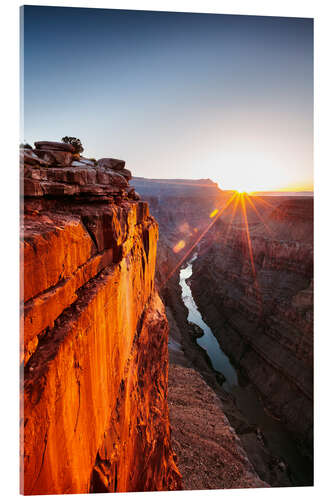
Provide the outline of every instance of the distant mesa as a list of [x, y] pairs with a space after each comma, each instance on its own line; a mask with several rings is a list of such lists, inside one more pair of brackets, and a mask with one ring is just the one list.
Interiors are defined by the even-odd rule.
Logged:
[[59, 197], [66, 196], [100, 201], [111, 198], [116, 202], [123, 200], [136, 201], [140, 200], [140, 196], [133, 187], [129, 185], [132, 175], [131, 171], [125, 168], [125, 161], [113, 158], [91, 159], [83, 157], [78, 151], [84, 151], [80, 139], [65, 136], [63, 142], [45, 141], [35, 141], [35, 150], [28, 144], [20, 144], [20, 162], [24, 187], [24, 197]]
[[142, 177], [135, 177], [136, 182], [162, 184], [184, 186], [197, 186], [214, 187], [218, 187], [217, 183], [208, 178], [206, 179], [172, 179], [154, 178], [154, 179]]
[[152, 179], [141, 177], [133, 177], [132, 183], [142, 196], [159, 196], [163, 194], [163, 196], [169, 195], [176, 196], [190, 195], [191, 196], [208, 196], [222, 193], [222, 191], [217, 184], [210, 179]]
[[251, 192], [251, 196], [290, 196], [309, 197], [313, 197], [314, 194], [312, 190], [296, 191], [288, 191], [284, 190], [282, 191], [261, 191]]

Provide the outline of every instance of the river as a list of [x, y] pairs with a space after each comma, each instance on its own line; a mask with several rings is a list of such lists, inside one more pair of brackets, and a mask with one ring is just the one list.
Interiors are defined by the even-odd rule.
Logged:
[[300, 454], [296, 445], [290, 434], [279, 421], [269, 415], [266, 410], [254, 387], [249, 383], [241, 383], [236, 369], [224, 352], [209, 326], [205, 323], [193, 298], [190, 286], [187, 281], [192, 275], [192, 264], [197, 257], [196, 252], [180, 271], [180, 277], [179, 281], [182, 291], [182, 299], [188, 310], [188, 321], [198, 325], [204, 332], [202, 336], [196, 340], [199, 346], [207, 352], [215, 371], [223, 375], [224, 379], [223, 389], [234, 396], [237, 405], [249, 423], [259, 428], [265, 439], [268, 448], [273, 455], [278, 457], [288, 465], [293, 484], [297, 486], [312, 485], [312, 466], [307, 459]]

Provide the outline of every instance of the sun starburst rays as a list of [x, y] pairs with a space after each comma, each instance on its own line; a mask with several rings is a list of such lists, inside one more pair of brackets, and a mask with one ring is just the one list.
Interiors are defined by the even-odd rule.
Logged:
[[[220, 218], [223, 214], [226, 215], [227, 208], [231, 207], [231, 213], [229, 213], [226, 229], [220, 239], [221, 245], [226, 245], [231, 231], [234, 230], [241, 230], [244, 237], [244, 243], [247, 249], [253, 282], [254, 297], [260, 310], [262, 307], [262, 299], [258, 282], [250, 227], [253, 222], [253, 214], [261, 223], [263, 228], [272, 236], [272, 231], [264, 219], [260, 211], [260, 207], [256, 203], [260, 197], [253, 197], [246, 192], [242, 192], [234, 191], [220, 208], [216, 208], [208, 214], [208, 218], [212, 219], [202, 231], [198, 237], [190, 245], [170, 272], [162, 284], [161, 288], [165, 287], [168, 281], [190, 255], [208, 232]], [[183, 237], [174, 247], [174, 254], [183, 251], [186, 247], [186, 242]], [[262, 211], [276, 208], [265, 200], [261, 200]], [[251, 221], [249, 221], [248, 208], [252, 208]], [[237, 225], [234, 221], [237, 213], [238, 214]]]
[[245, 194], [243, 193], [240, 195], [241, 199], [241, 204], [243, 215], [243, 220], [245, 225], [245, 229], [248, 248], [250, 261], [252, 269], [254, 279], [256, 279], [256, 271], [254, 263], [252, 247], [252, 244], [248, 222], [247, 212], [245, 204]]
[[245, 195], [246, 200], [251, 206], [255, 212], [257, 216], [264, 226], [268, 233], [272, 236], [274, 235], [273, 231], [269, 226], [262, 216], [255, 205], [254, 199], [253, 202], [251, 198], [246, 192]]
[[220, 208], [214, 218], [202, 232], [176, 265], [169, 274], [164, 282], [163, 281], [162, 288], [163, 288], [167, 282], [171, 277], [174, 273], [182, 264], [185, 261], [202, 239], [216, 222], [220, 218], [223, 213], [228, 207], [237, 195], [235, 192], [227, 201], [224, 206]]

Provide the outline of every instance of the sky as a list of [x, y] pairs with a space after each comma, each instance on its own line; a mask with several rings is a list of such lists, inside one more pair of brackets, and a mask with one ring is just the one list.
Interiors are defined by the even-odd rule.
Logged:
[[133, 175], [154, 178], [210, 178], [223, 188], [243, 191], [278, 190], [311, 190], [313, 186], [313, 19], [207, 14], [192, 14], [96, 9], [25, 6], [22, 10], [22, 54], [21, 58], [22, 90], [22, 141], [59, 140], [65, 135], [79, 137], [85, 148], [84, 156], [97, 158], [108, 157], [123, 158]]

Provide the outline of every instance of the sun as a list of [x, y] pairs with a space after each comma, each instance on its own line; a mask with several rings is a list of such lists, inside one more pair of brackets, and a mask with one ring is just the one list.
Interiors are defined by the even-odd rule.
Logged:
[[[233, 185], [227, 188], [228, 190], [233, 191], [238, 194], [245, 194], [249, 195], [254, 192], [256, 191], [255, 183], [249, 179], [244, 179], [244, 181], [237, 182]], [[218, 186], [219, 184], [220, 189], [225, 190], [226, 188], [223, 183], [222, 181], [218, 181]]]
[[255, 182], [249, 180], [248, 182], [243, 181], [245, 182], [235, 183], [235, 184], [233, 188], [237, 193], [241, 194], [245, 194], [249, 195], [254, 192], [255, 192], [257, 187], [255, 183]]
[[251, 193], [253, 193], [253, 191], [247, 188], [243, 187], [238, 187], [240, 188], [235, 188], [234, 191], [238, 196], [251, 196]]

